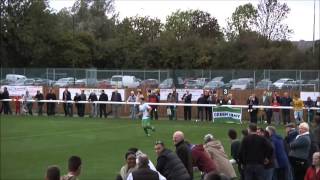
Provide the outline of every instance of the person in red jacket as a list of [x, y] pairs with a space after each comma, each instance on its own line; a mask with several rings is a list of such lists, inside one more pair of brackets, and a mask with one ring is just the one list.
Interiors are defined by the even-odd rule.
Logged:
[[313, 154], [313, 157], [312, 166], [308, 168], [306, 174], [304, 178], [304, 180], [319, 180], [320, 178], [320, 152], [318, 151]]
[[197, 144], [199, 145], [194, 145], [191, 150], [192, 154], [192, 162], [193, 166], [197, 166], [200, 171], [205, 173], [206, 174], [207, 174], [213, 171], [216, 171], [216, 166], [213, 160], [211, 159], [209, 155], [205, 150], [202, 144]]
[[[150, 93], [152, 94], [149, 94], [148, 98], [148, 102], [153, 103], [158, 103], [160, 102], [155, 90], [154, 90]], [[150, 105], [150, 106], [152, 109], [150, 113], [151, 116], [150, 117], [152, 121], [154, 116], [155, 120], [158, 120], [158, 106], [156, 105]]]
[[20, 96], [16, 96], [14, 97], [15, 107], [15, 111], [16, 115], [20, 114], [20, 108], [21, 110], [20, 104], [21, 102], [20, 101], [21, 97]]

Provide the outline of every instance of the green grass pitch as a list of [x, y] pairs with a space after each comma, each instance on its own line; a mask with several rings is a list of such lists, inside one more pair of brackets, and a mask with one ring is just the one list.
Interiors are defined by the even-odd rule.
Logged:
[[156, 128], [156, 132], [152, 133], [151, 137], [147, 137], [144, 133], [141, 127], [140, 120], [133, 121], [126, 119], [121, 119], [113, 120], [109, 119], [50, 117], [26, 116], [0, 116], [1, 120], [1, 180], [15, 180], [22, 179], [39, 180], [44, 178], [45, 171], [48, 165], [58, 165], [61, 169], [63, 175], [67, 172], [67, 160], [72, 155], [77, 155], [81, 157], [83, 162], [80, 179], [85, 180], [96, 180], [105, 179], [110, 180], [114, 179], [124, 162], [124, 155], [127, 149], [131, 147], [137, 147], [147, 154], [154, 163], [156, 163], [156, 155], [153, 149], [154, 142], [161, 139], [169, 149], [174, 150], [174, 146], [172, 142], [172, 135], [174, 131], [179, 130], [184, 132], [187, 140], [194, 144], [202, 143], [202, 139], [205, 134], [211, 133], [223, 142], [226, 151], [230, 156], [230, 142], [227, 135], [228, 128], [236, 128], [239, 136], [241, 129], [246, 128], [246, 125], [214, 123], [206, 122], [201, 123], [180, 121], [171, 121], [165, 120], [151, 121]]

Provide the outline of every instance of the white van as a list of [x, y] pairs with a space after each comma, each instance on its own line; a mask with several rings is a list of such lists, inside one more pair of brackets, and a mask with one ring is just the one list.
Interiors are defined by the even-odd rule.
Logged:
[[140, 83], [136, 78], [135, 76], [126, 76], [118, 75], [114, 75], [113, 77], [112, 75], [111, 81], [110, 83], [112, 87], [119, 88], [137, 88], [140, 84]]
[[27, 79], [27, 77], [23, 75], [13, 74], [7, 74], [6, 77], [6, 81], [8, 81], [10, 83], [14, 83], [18, 81], [18, 80], [22, 81]]

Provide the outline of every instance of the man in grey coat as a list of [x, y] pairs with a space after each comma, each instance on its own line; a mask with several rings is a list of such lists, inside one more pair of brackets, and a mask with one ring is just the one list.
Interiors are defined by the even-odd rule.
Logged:
[[311, 141], [309, 133], [309, 127], [308, 123], [304, 122], [299, 125], [299, 135], [290, 143], [289, 148], [290, 148], [289, 153], [289, 159], [292, 167], [293, 175], [297, 180], [304, 179], [304, 176], [308, 167], [308, 159], [311, 146]]

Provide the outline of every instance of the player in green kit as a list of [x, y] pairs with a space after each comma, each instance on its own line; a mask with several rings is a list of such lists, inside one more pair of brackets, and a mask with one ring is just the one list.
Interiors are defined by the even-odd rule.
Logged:
[[145, 103], [144, 97], [140, 97], [140, 102], [141, 104], [139, 106], [139, 111], [140, 111], [138, 115], [141, 115], [142, 113], [142, 127], [144, 130], [147, 136], [150, 136], [149, 130], [155, 131], [155, 129], [152, 125], [151, 127], [150, 112], [152, 109], [149, 105]]

